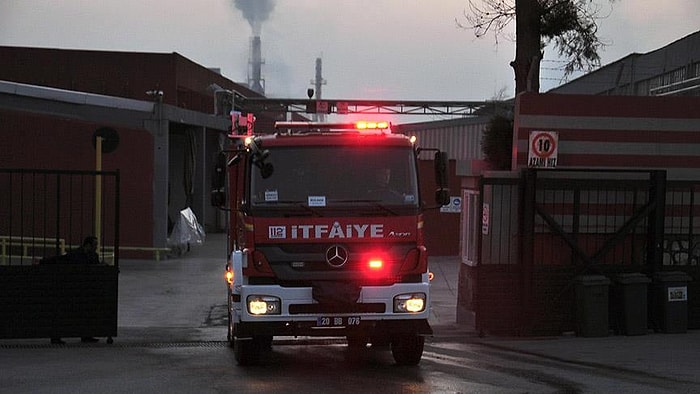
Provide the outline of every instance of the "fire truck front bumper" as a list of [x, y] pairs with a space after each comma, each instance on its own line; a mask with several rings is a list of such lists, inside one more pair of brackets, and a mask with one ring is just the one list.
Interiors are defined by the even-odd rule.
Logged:
[[236, 337], [249, 337], [255, 335], [290, 336], [305, 336], [398, 335], [412, 334], [423, 335], [432, 335], [432, 329], [428, 323], [430, 299], [429, 294], [429, 283], [401, 283], [388, 286], [366, 286], [361, 288], [357, 302], [318, 302], [313, 297], [313, 289], [309, 287], [285, 287], [274, 285], [240, 286], [240, 293], [231, 294], [232, 318], [236, 326]]

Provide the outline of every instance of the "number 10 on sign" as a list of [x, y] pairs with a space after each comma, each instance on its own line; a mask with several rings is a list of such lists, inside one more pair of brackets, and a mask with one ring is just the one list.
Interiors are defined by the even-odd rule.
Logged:
[[550, 131], [532, 131], [529, 136], [528, 167], [551, 168], [555, 168], [557, 164], [558, 148], [558, 133]]

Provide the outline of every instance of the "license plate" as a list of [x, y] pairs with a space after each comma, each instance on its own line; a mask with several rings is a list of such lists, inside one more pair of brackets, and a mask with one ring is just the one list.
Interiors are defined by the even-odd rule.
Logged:
[[338, 327], [355, 326], [359, 325], [361, 320], [360, 316], [333, 316], [329, 317], [317, 317], [317, 327]]

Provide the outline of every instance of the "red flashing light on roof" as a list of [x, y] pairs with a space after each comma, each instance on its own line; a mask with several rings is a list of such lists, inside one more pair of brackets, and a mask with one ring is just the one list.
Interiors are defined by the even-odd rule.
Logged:
[[355, 123], [355, 127], [359, 130], [385, 130], [389, 128], [389, 123], [385, 121], [376, 122], [374, 121], [359, 121]]
[[256, 118], [252, 113], [248, 113], [246, 116], [246, 131], [248, 136], [249, 136], [253, 135], [254, 131], [254, 126], [256, 119]]
[[323, 132], [346, 131], [355, 131], [369, 133], [390, 133], [390, 123], [385, 121], [360, 121], [353, 123], [331, 123], [309, 122], [275, 122], [275, 129], [283, 129], [294, 130], [298, 132]]
[[232, 130], [231, 137], [244, 136], [242, 135], [249, 136], [253, 134], [256, 117], [251, 113], [244, 115], [240, 112], [236, 111], [232, 111], [231, 114], [232, 126]]

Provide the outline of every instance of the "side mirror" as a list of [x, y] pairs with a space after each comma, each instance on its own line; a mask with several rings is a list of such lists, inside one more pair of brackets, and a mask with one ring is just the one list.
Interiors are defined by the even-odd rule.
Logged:
[[446, 152], [439, 151], [434, 154], [435, 178], [438, 188], [443, 189], [448, 187], [448, 166], [449, 160]]
[[441, 206], [449, 205], [450, 201], [448, 172], [449, 170], [449, 160], [446, 152], [437, 151], [434, 156], [435, 177], [436, 183], [438, 188], [435, 193], [435, 202]]
[[274, 171], [274, 166], [270, 163], [262, 163], [261, 161], [260, 167], [261, 175], [263, 179], [267, 179], [268, 178], [272, 175]]
[[227, 157], [226, 153], [222, 152], [218, 155], [212, 172], [211, 189], [212, 187], [210, 201], [212, 206], [219, 207], [225, 206], [226, 202], [226, 191], [225, 193], [226, 183]]
[[438, 205], [443, 206], [450, 204], [450, 200], [451, 200], [450, 196], [449, 189], [437, 189], [435, 193], [435, 200]]
[[251, 150], [253, 157], [253, 164], [260, 169], [262, 178], [265, 179], [269, 178], [274, 172], [274, 168], [272, 164], [264, 161], [269, 157], [270, 153], [269, 150], [263, 150], [261, 141], [256, 137], [249, 145], [249, 149]]

